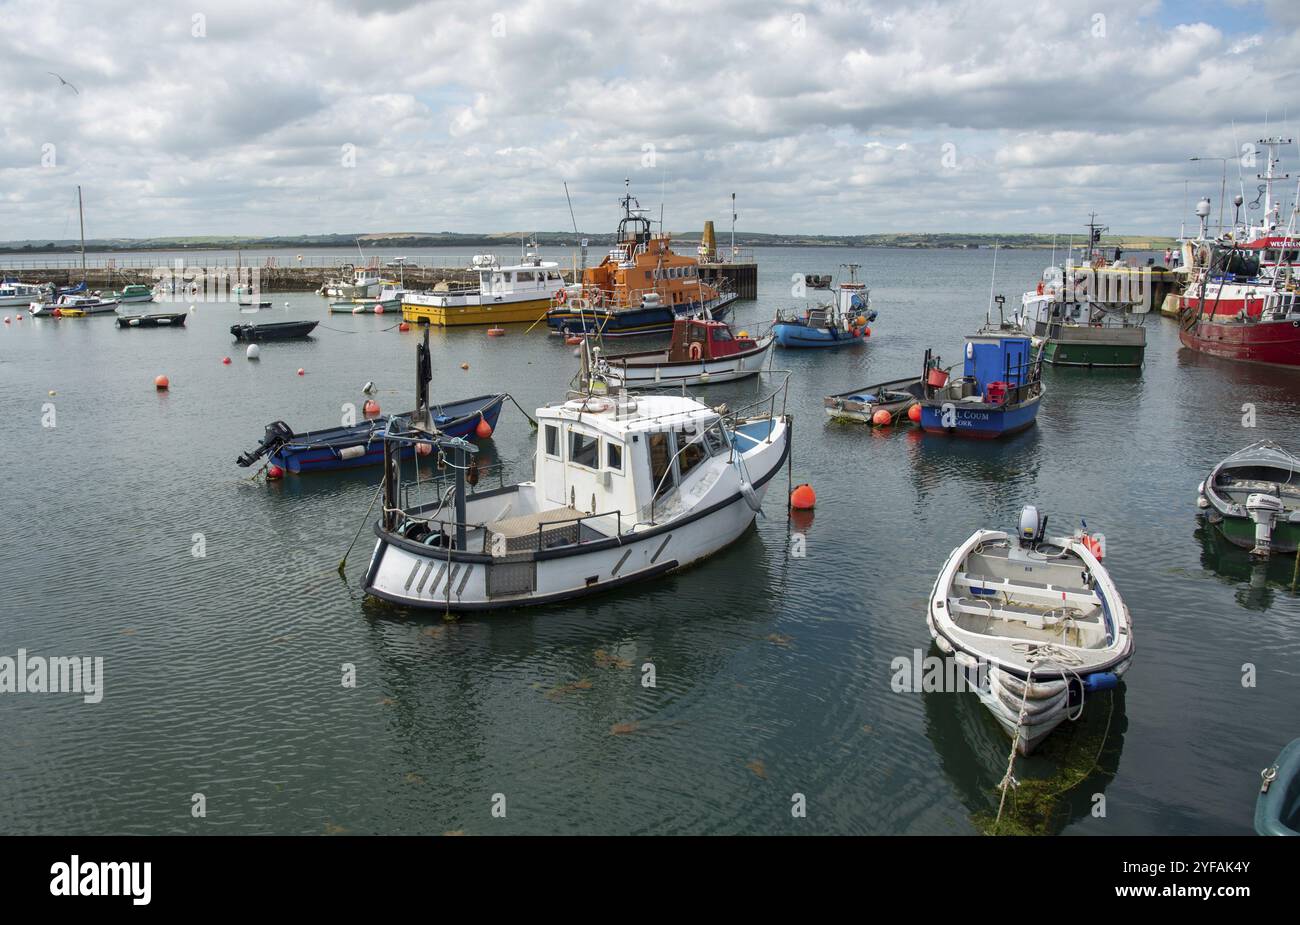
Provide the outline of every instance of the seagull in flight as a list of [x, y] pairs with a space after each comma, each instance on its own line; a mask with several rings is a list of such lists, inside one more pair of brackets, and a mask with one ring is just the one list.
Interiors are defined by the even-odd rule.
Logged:
[[58, 74], [53, 72], [47, 72], [47, 74], [54, 76], [60, 81], [62, 85], [66, 86], [72, 89], [75, 94], [79, 95], [79, 90], [72, 84]]

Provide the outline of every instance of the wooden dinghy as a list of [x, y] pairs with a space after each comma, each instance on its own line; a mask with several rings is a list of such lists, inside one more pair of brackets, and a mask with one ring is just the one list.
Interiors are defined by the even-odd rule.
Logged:
[[252, 341], [306, 337], [312, 332], [319, 322], [315, 321], [294, 321], [288, 322], [257, 324], [248, 323], [231, 325], [230, 331], [237, 340]]

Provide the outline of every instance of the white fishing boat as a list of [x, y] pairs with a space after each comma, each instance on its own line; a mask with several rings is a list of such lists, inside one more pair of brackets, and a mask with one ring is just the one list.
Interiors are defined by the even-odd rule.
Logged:
[[7, 281], [0, 285], [0, 308], [26, 307], [35, 302], [44, 301], [49, 290], [44, 286], [28, 284], [14, 281]]
[[584, 354], [584, 367], [579, 376], [579, 383], [589, 382], [597, 389], [691, 386], [729, 382], [757, 375], [770, 355], [774, 337], [770, 332], [754, 340], [744, 331], [736, 333], [724, 322], [697, 317], [677, 317], [673, 323], [672, 341], [667, 349], [607, 355], [588, 338], [584, 340], [584, 349], [590, 344], [590, 350]]
[[[784, 413], [784, 385], [762, 402], [760, 413], [724, 415], [686, 396], [607, 396], [581, 395], [540, 409], [533, 479], [476, 492], [467, 489], [475, 447], [461, 439], [448, 439], [436, 431], [426, 412], [429, 368], [426, 332], [417, 380], [417, 410], [409, 418], [391, 419], [386, 432], [382, 517], [374, 529], [378, 538], [363, 582], [366, 593], [401, 605], [445, 611], [471, 611], [553, 602], [592, 594], [679, 569], [710, 556], [739, 538], [755, 519], [767, 487], [788, 457], [790, 420]], [[452, 484], [402, 481], [400, 451], [413, 443], [438, 453], [453, 476]], [[418, 497], [421, 484], [429, 494], [426, 502]]]
[[355, 268], [348, 265], [343, 268], [345, 272], [351, 270], [351, 274], [340, 278], [328, 279], [318, 291], [322, 295], [339, 299], [372, 299], [378, 294], [383, 284], [379, 268]]
[[939, 648], [959, 664], [968, 684], [1013, 739], [1018, 753], [1027, 755], [1066, 718], [1078, 719], [1090, 694], [1114, 688], [1128, 667], [1134, 650], [1130, 614], [1102, 562], [1104, 539], [1080, 530], [1068, 537], [1045, 538], [1046, 519], [1032, 506], [1022, 509], [1018, 537], [995, 530], [978, 530], [949, 556], [933, 588], [926, 623]]
[[119, 305], [118, 300], [102, 298], [97, 295], [62, 295], [57, 300], [33, 302], [29, 307], [30, 314], [34, 317], [64, 316], [75, 317], [96, 314], [115, 313]]

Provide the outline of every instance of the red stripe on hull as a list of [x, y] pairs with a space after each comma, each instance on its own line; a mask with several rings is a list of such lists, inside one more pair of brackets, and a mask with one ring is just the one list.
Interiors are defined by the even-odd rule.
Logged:
[[1243, 324], [1238, 322], [1230, 323], [1201, 320], [1190, 329], [1180, 330], [1180, 340], [1186, 347], [1215, 356], [1240, 361], [1283, 366], [1300, 366], [1300, 322], [1287, 321]]

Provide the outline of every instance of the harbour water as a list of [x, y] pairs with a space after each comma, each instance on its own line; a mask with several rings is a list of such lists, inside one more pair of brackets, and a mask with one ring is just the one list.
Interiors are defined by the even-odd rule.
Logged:
[[[1119, 696], [1102, 695], [1084, 711], [1098, 766], [1048, 807], [1044, 830], [1081, 834], [1249, 833], [1259, 771], [1300, 729], [1300, 600], [1291, 590], [1291, 559], [1260, 567], [1197, 524], [1196, 485], [1220, 458], [1258, 438], [1296, 447], [1300, 373], [1215, 361], [1179, 348], [1175, 323], [1152, 313], [1142, 371], [1049, 370], [1037, 428], [1003, 442], [983, 443], [829, 423], [821, 410], [824, 395], [917, 372], [926, 347], [956, 363], [963, 341], [985, 318], [991, 252], [811, 249], [760, 250], [760, 299], [737, 306], [738, 327], [756, 331], [790, 300], [791, 276], [861, 263], [880, 316], [867, 343], [837, 352], [778, 352], [774, 365], [791, 370], [795, 482], [812, 482], [819, 499], [810, 523], [787, 520], [784, 478], [774, 484], [756, 527], [724, 554], [676, 576], [576, 603], [448, 621], [367, 600], [357, 588], [372, 544], [367, 523], [341, 580], [335, 569], [373, 499], [378, 472], [254, 482], [234, 462], [276, 418], [299, 430], [332, 425], [372, 379], [385, 412], [413, 403], [415, 333], [398, 333], [395, 316], [331, 316], [315, 294], [276, 294], [275, 307], [250, 316], [227, 304], [200, 304], [183, 330], [120, 330], [108, 318], [21, 320], [0, 329], [4, 541], [0, 542], [0, 653], [103, 657], [103, 701], [58, 694], [0, 694], [0, 831], [7, 833], [977, 833], [995, 804], [1009, 744], [971, 694], [894, 693], [892, 660], [932, 652], [924, 618], [929, 589], [946, 554], [977, 527], [1010, 528], [1021, 505], [1035, 503], [1063, 530], [1084, 518], [1107, 537], [1107, 563], [1133, 615], [1138, 651]], [[515, 325], [500, 339], [476, 329], [434, 330], [433, 396], [449, 399], [508, 390], [526, 410], [561, 397], [577, 363], [571, 346]], [[312, 340], [266, 344], [255, 364], [228, 335], [232, 322], [320, 318]], [[487, 450], [519, 478], [531, 467], [532, 433], [525, 417], [508, 407]], [[1040, 277], [1047, 251], [1000, 252], [996, 287], [1012, 303]], [[695, 391], [736, 408], [760, 387], [753, 382]], [[1023, 773], [1054, 775], [1051, 756], [1031, 761]], [[806, 796], [807, 818], [792, 818], [792, 794]], [[806, 535], [806, 556], [789, 555], [794, 531]], [[356, 666], [356, 688], [342, 686], [345, 664]], [[492, 816], [496, 794], [505, 795], [505, 818]], [[207, 816], [193, 815], [194, 794], [203, 794]]]

